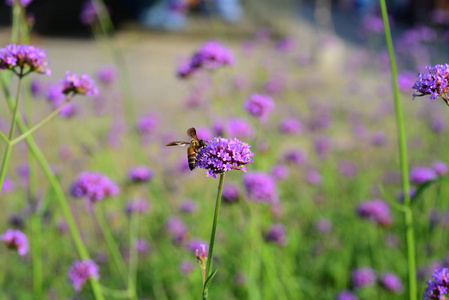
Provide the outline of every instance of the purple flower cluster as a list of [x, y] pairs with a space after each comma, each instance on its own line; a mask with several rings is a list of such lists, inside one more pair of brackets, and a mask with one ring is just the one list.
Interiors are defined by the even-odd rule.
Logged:
[[358, 298], [355, 294], [348, 290], [343, 290], [336, 296], [335, 300], [358, 300]]
[[189, 61], [182, 63], [178, 69], [178, 76], [182, 78], [188, 77], [197, 71], [201, 69], [214, 70], [224, 66], [230, 65], [234, 63], [234, 58], [230, 50], [226, 48], [218, 42], [214, 41], [208, 41], [201, 46], [193, 55]]
[[260, 172], [250, 172], [245, 174], [243, 178], [243, 184], [246, 192], [249, 198], [254, 201], [264, 203], [275, 204], [279, 202], [278, 194], [274, 178], [266, 173]]
[[117, 78], [117, 70], [114, 66], [108, 65], [101, 67], [97, 72], [97, 78], [99, 82], [105, 85], [108, 85], [114, 83], [114, 82]]
[[82, 261], [75, 261], [69, 269], [68, 274], [69, 279], [72, 283], [75, 291], [81, 291], [82, 287], [87, 280], [91, 278], [97, 280], [99, 279], [99, 268], [94, 261], [90, 260], [86, 260]]
[[222, 195], [222, 199], [226, 202], [231, 203], [238, 201], [239, 197], [239, 193], [238, 188], [235, 184], [225, 184], [223, 187]]
[[440, 97], [449, 105], [449, 99], [447, 94], [449, 93], [449, 65], [447, 64], [442, 65], [438, 64], [434, 66], [427, 66], [426, 68], [428, 72], [418, 74], [418, 79], [413, 86], [417, 93], [413, 93], [413, 98], [422, 96], [426, 95], [430, 95], [430, 99], [434, 100]]
[[447, 174], [449, 170], [447, 164], [443, 162], [439, 161], [437, 161], [432, 164], [432, 168], [438, 176], [446, 175]]
[[437, 175], [435, 171], [433, 169], [425, 167], [415, 167], [417, 168], [413, 168], [410, 172], [410, 182], [413, 184], [420, 185], [426, 182], [433, 179], [438, 176]]
[[265, 240], [269, 242], [273, 242], [278, 244], [279, 245], [284, 246], [286, 243], [286, 232], [285, 227], [281, 224], [273, 224], [264, 235]]
[[156, 128], [158, 124], [158, 123], [155, 117], [151, 115], [146, 115], [139, 118], [136, 123], [136, 128], [139, 133], [147, 135], [153, 132]]
[[403, 286], [401, 281], [400, 278], [396, 275], [392, 273], [386, 273], [381, 276], [381, 277], [379, 281], [381, 286], [387, 290], [397, 294], [400, 294], [403, 290]]
[[176, 217], [172, 217], [166, 222], [165, 227], [168, 232], [176, 243], [180, 243], [184, 241], [187, 235], [187, 228], [183, 220], [180, 219]]
[[65, 78], [61, 80], [63, 94], [69, 94], [69, 93], [85, 95], [98, 95], [98, 90], [93, 81], [87, 74], [81, 74], [79, 77], [76, 73], [65, 72]]
[[119, 187], [113, 182], [108, 178], [102, 174], [97, 172], [82, 172], [78, 177], [72, 184], [70, 191], [73, 197], [83, 197], [87, 199], [92, 203], [94, 203], [103, 199], [106, 197], [116, 195], [119, 191]]
[[128, 177], [130, 181], [138, 183], [142, 182], [146, 182], [152, 179], [154, 175], [151, 169], [146, 166], [142, 165], [131, 168], [128, 172]]
[[97, 22], [98, 18], [94, 3], [92, 1], [88, 0], [83, 3], [81, 9], [80, 15], [79, 17], [81, 22], [85, 25], [91, 25]]
[[0, 241], [4, 242], [8, 248], [17, 250], [17, 251], [20, 256], [24, 256], [28, 251], [29, 247], [28, 246], [28, 241], [26, 235], [19, 230], [15, 229], [7, 229], [0, 237]]
[[231, 119], [227, 122], [226, 131], [229, 136], [240, 138], [251, 138], [254, 134], [254, 130], [250, 123], [246, 120], [242, 118], [234, 118], [236, 119]]
[[279, 124], [279, 130], [281, 133], [290, 134], [296, 134], [301, 133], [302, 129], [303, 131], [303, 126], [300, 121], [295, 118], [285, 118], [287, 119], [283, 119]]
[[[14, 71], [20, 75], [26, 74], [30, 72], [35, 72], [47, 75], [51, 75], [51, 71], [47, 68], [48, 64], [46, 60], [46, 55], [44, 51], [33, 46], [25, 45], [21, 45], [11, 44], [0, 49], [0, 70], [9, 69]], [[16, 70], [17, 66], [21, 71]]]
[[270, 113], [274, 108], [274, 103], [271, 97], [266, 95], [258, 94], [253, 94], [248, 98], [247, 98], [244, 104], [244, 109], [252, 116], [256, 117], [261, 122], [266, 122]]
[[215, 138], [215, 139], [209, 141], [206, 146], [201, 148], [197, 155], [196, 166], [205, 169], [207, 176], [217, 177], [217, 174], [232, 170], [240, 170], [246, 172], [246, 164], [252, 162], [251, 157], [255, 155], [250, 149], [249, 145], [236, 139]]
[[11, 192], [14, 191], [15, 185], [13, 181], [10, 178], [6, 177], [5, 177], [4, 181], [1, 187], [1, 194], [6, 194]]
[[[58, 108], [62, 105], [63, 105], [66, 99], [66, 96], [62, 93], [62, 89], [60, 85], [55, 85], [51, 84], [47, 89], [45, 95], [46, 98], [51, 105], [52, 109], [54, 110]], [[66, 118], [72, 117], [76, 112], [76, 110], [75, 106], [71, 103], [67, 103], [61, 110], [59, 113], [59, 116]]]
[[356, 210], [358, 215], [363, 218], [367, 219], [379, 225], [384, 226], [388, 226], [392, 224], [392, 219], [390, 213], [390, 209], [385, 201], [378, 199], [373, 200], [369, 200], [359, 203]]
[[125, 210], [129, 215], [133, 213], [139, 213], [141, 214], [147, 212], [150, 206], [147, 199], [145, 198], [134, 198], [136, 199], [131, 199], [127, 204], [125, 208]]
[[427, 282], [427, 286], [424, 293], [423, 298], [425, 300], [443, 300], [447, 298], [446, 296], [449, 295], [449, 268], [443, 268], [435, 271]]
[[374, 270], [368, 267], [364, 267], [366, 268], [362, 268], [356, 269], [351, 272], [351, 283], [354, 288], [360, 288], [368, 286], [373, 286], [376, 282], [376, 274]]

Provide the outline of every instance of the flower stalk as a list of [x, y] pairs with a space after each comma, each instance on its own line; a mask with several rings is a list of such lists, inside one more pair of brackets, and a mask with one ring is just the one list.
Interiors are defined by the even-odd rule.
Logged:
[[379, 0], [384, 27], [386, 41], [390, 62], [391, 74], [394, 98], [395, 110], [398, 134], [399, 152], [400, 163], [402, 182], [402, 188], [404, 195], [404, 212], [405, 234], [407, 251], [408, 277], [408, 291], [410, 300], [417, 300], [416, 265], [416, 258], [413, 223], [413, 215], [411, 207], [409, 175], [407, 154], [405, 129], [402, 109], [400, 101], [399, 90], [397, 78], [397, 69], [393, 46], [387, 11], [385, 0]]

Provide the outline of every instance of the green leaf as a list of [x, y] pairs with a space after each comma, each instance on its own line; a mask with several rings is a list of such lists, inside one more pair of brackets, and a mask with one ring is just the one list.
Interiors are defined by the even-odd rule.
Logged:
[[209, 276], [206, 280], [203, 288], [203, 291], [207, 291], [210, 285], [218, 270], [219, 269], [215, 269]]

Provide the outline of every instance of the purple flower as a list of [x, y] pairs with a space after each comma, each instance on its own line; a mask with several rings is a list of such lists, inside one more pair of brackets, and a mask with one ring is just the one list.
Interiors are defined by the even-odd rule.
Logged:
[[376, 275], [374, 270], [368, 267], [364, 267], [366, 268], [361, 268], [353, 270], [351, 273], [351, 283], [354, 288], [360, 288], [368, 286], [372, 286], [375, 284], [376, 280]]
[[[11, 44], [0, 49], [0, 70], [7, 69], [13, 70], [17, 74], [21, 75], [26, 74], [30, 72], [35, 72], [47, 75], [51, 75], [51, 71], [47, 68], [49, 63], [46, 60], [46, 55], [44, 51], [37, 48], [33, 46], [25, 45], [21, 45]], [[22, 74], [20, 74], [20, 70], [15, 69], [17, 68], [22, 69]]]
[[444, 300], [449, 293], [449, 268], [443, 268], [435, 271], [434, 272], [431, 277], [427, 282], [427, 286], [424, 293], [423, 298], [425, 300]]
[[194, 267], [195, 267], [193, 263], [192, 262], [187, 260], [184, 260], [180, 262], [179, 268], [181, 273], [184, 274], [189, 274], [192, 270], [193, 272]]
[[382, 287], [386, 288], [385, 289], [394, 293], [399, 294], [403, 291], [403, 286], [401, 281], [399, 277], [393, 273], [386, 273], [381, 276], [379, 280]]
[[372, 145], [375, 146], [379, 146], [379, 147], [384, 145], [387, 143], [388, 139], [387, 135], [383, 132], [381, 131], [377, 131], [373, 133], [371, 140]]
[[415, 81], [416, 76], [415, 73], [407, 71], [405, 71], [398, 74], [398, 82], [399, 88], [402, 92], [406, 92], [408, 93], [410, 92]]
[[[404, 200], [404, 194], [402, 190], [400, 190], [397, 194], [396, 199], [401, 202], [405, 201]], [[416, 188], [412, 186], [411, 185], [409, 192], [409, 196], [411, 200], [415, 195], [416, 193]]]
[[150, 245], [147, 240], [140, 238], [136, 240], [135, 247], [139, 253], [148, 253], [150, 250]]
[[275, 47], [278, 51], [283, 52], [287, 52], [292, 51], [295, 45], [294, 40], [292, 37], [283, 37], [276, 42]]
[[325, 218], [319, 218], [315, 223], [315, 227], [317, 231], [324, 233], [326, 233], [332, 230], [332, 223], [329, 219]]
[[209, 247], [207, 243], [201, 239], [195, 238], [191, 240], [190, 240], [186, 246], [188, 251], [194, 253], [204, 245], [206, 251], [208, 251]]
[[387, 203], [385, 201], [378, 199], [373, 200], [369, 200], [359, 203], [356, 209], [358, 215], [363, 218], [382, 226], [388, 226], [392, 224], [392, 219], [390, 214], [390, 210]]
[[311, 184], [316, 185], [320, 185], [322, 179], [320, 173], [314, 170], [313, 170], [306, 172], [306, 180]]
[[[63, 94], [61, 85], [53, 84], [49, 86], [48, 87], [45, 93], [45, 97], [47, 100], [51, 105], [52, 109], [55, 110], [61, 106], [62, 105], [63, 105], [66, 100], [66, 96]], [[61, 110], [58, 115], [64, 118], [68, 118], [72, 116], [76, 113], [76, 109], [74, 105], [71, 103], [67, 103]]]
[[35, 98], [41, 95], [41, 91], [42, 92], [44, 87], [43, 86], [42, 82], [35, 79], [32, 79], [30, 85], [30, 89], [32, 94]]
[[269, 242], [273, 242], [278, 244], [279, 245], [284, 246], [286, 243], [286, 232], [285, 227], [281, 224], [273, 224], [264, 235], [265, 240]]
[[243, 184], [246, 192], [249, 198], [254, 201], [259, 202], [271, 204], [275, 204], [279, 202], [278, 194], [274, 178], [267, 174], [262, 172], [249, 172], [243, 176]]
[[239, 118], [235, 118], [237, 119], [231, 119], [227, 122], [226, 131], [229, 136], [239, 138], [251, 138], [254, 134], [254, 130], [251, 125], [247, 120]]
[[429, 70], [425, 73], [418, 73], [418, 79], [413, 86], [417, 93], [413, 93], [413, 98], [422, 96], [426, 95], [430, 95], [430, 99], [434, 100], [440, 97], [449, 105], [449, 100], [448, 96], [449, 88], [449, 65], [447, 64], [442, 65], [438, 64], [434, 66], [427, 66], [426, 69]]
[[436, 114], [432, 117], [430, 121], [430, 125], [431, 129], [434, 133], [441, 133], [445, 131], [447, 126], [447, 122], [445, 118], [440, 115]]
[[357, 173], [357, 169], [354, 163], [353, 163], [349, 161], [340, 161], [338, 164], [337, 168], [340, 173], [341, 174], [349, 178], [353, 178]]
[[302, 166], [303, 164], [306, 160], [306, 154], [301, 150], [296, 150], [292, 149], [285, 152], [284, 152], [282, 160], [287, 163], [290, 164], [292, 164], [298, 166]]
[[287, 166], [281, 164], [277, 164], [273, 166], [270, 173], [276, 180], [283, 180], [287, 178], [288, 178], [290, 172]]
[[0, 237], [0, 241], [4, 242], [8, 248], [16, 250], [20, 256], [24, 256], [28, 251], [29, 247], [28, 246], [28, 242], [27, 238], [25, 234], [19, 230], [15, 229], [7, 229]]
[[13, 6], [13, 3], [15, 3], [15, 1], [18, 1], [19, 5], [23, 6], [21, 7], [26, 7], [34, 0], [5, 0], [5, 4], [9, 6]]
[[378, 34], [382, 34], [384, 30], [382, 18], [378, 16], [370, 14], [367, 15], [362, 18], [362, 27], [365, 32]]
[[138, 183], [142, 182], [146, 182], [152, 179], [154, 175], [151, 169], [144, 165], [140, 165], [132, 168], [128, 171], [128, 177], [130, 181]]
[[274, 108], [274, 103], [271, 97], [266, 95], [258, 94], [253, 94], [248, 98], [247, 98], [244, 104], [244, 109], [251, 115], [259, 119], [260, 122], [266, 122], [270, 113]]
[[72, 184], [70, 191], [71, 195], [75, 197], [83, 197], [87, 199], [92, 203], [94, 203], [103, 199], [106, 197], [116, 195], [119, 191], [119, 187], [113, 182], [103, 174], [96, 172], [82, 172]]
[[13, 181], [10, 178], [6, 177], [5, 176], [3, 183], [1, 187], [1, 194], [5, 194], [10, 193], [14, 191], [15, 185]]
[[150, 206], [147, 199], [145, 198], [136, 198], [131, 200], [126, 204], [125, 210], [129, 215], [133, 213], [140, 213], [140, 214], [144, 213], [148, 211]]
[[81, 74], [80, 76], [74, 73], [66, 72], [64, 78], [60, 81], [62, 85], [62, 93], [65, 94], [74, 93], [72, 94], [89, 95], [98, 95], [98, 90], [93, 81], [87, 74]]
[[165, 226], [167, 231], [172, 237], [174, 241], [174, 242], [179, 243], [183, 242], [187, 236], [187, 228], [184, 222], [180, 219], [176, 217], [172, 217], [167, 221]]
[[352, 292], [348, 290], [343, 290], [336, 296], [335, 300], [358, 300], [358, 297]]
[[188, 77], [195, 72], [201, 69], [214, 70], [224, 66], [232, 65], [234, 61], [234, 58], [230, 50], [226, 48], [219, 43], [215, 41], [208, 41], [199, 47], [195, 53], [194, 53], [189, 61], [183, 63], [178, 69], [178, 76], [182, 78]]
[[195, 212], [197, 210], [197, 206], [195, 201], [191, 199], [185, 199], [180, 203], [178, 207], [180, 212], [189, 213]]
[[417, 168], [413, 168], [410, 172], [410, 180], [412, 184], [420, 185], [430, 180], [434, 179], [437, 175], [435, 171], [433, 169], [424, 167], [415, 167]]
[[231, 203], [236, 202], [239, 198], [239, 192], [237, 186], [234, 184], [230, 184], [228, 183], [223, 186], [222, 194], [222, 198], [224, 202]]
[[198, 127], [197, 129], [196, 127], [197, 135], [198, 137], [204, 140], [209, 140], [213, 138], [213, 134], [211, 130], [212, 129], [210, 129], [206, 127]]
[[432, 163], [432, 168], [438, 176], [440, 176], [444, 175], [448, 173], [448, 167], [446, 163], [439, 161]]
[[202, 147], [197, 154], [196, 167], [206, 169], [206, 175], [216, 178], [218, 174], [232, 170], [240, 170], [246, 172], [246, 164], [252, 162], [251, 157], [255, 155], [250, 149], [249, 145], [236, 139], [215, 138], [215, 139], [208, 141], [206, 146]]
[[320, 136], [316, 138], [314, 142], [314, 149], [319, 158], [323, 158], [327, 157], [331, 148], [331, 141], [328, 137], [324, 136]]
[[285, 79], [280, 75], [276, 75], [269, 78], [268, 79], [265, 83], [263, 89], [264, 92], [270, 95], [276, 95], [281, 93], [285, 87]]
[[97, 280], [99, 279], [99, 268], [94, 261], [90, 260], [85, 260], [83, 261], [75, 261], [69, 269], [68, 274], [69, 279], [72, 283], [75, 291], [80, 291], [85, 282], [91, 278]]
[[139, 118], [136, 123], [136, 128], [139, 133], [147, 135], [153, 132], [157, 127], [158, 123], [155, 117], [151, 115], [147, 115]]
[[290, 134], [297, 134], [301, 133], [303, 129], [303, 125], [300, 122], [300, 121], [295, 118], [284, 118], [279, 124], [279, 130], [281, 133]]
[[83, 3], [81, 9], [80, 15], [79, 17], [81, 22], [85, 25], [91, 25], [97, 22], [98, 22], [98, 15], [94, 4], [93, 1], [89, 0]]
[[115, 82], [117, 78], [117, 70], [114, 66], [110, 65], [105, 65], [107, 66], [102, 66], [97, 72], [97, 78], [99, 82], [105, 85], [109, 85]]

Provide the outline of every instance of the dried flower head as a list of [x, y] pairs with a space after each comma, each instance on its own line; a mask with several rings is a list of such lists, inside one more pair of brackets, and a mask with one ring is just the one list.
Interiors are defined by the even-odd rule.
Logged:
[[87, 280], [91, 278], [97, 280], [99, 279], [99, 268], [94, 261], [90, 260], [86, 260], [82, 261], [75, 261], [71, 266], [68, 272], [69, 279], [72, 283], [75, 291], [81, 291], [82, 287]]
[[49, 63], [46, 60], [46, 55], [44, 51], [33, 46], [27, 45], [21, 45], [11, 44], [0, 49], [0, 70], [7, 69], [14, 71], [18, 76], [24, 76], [29, 73], [34, 72], [47, 75], [51, 75], [51, 71], [47, 68]]
[[74, 93], [72, 94], [91, 95], [98, 95], [98, 90], [93, 81], [87, 74], [82, 74], [79, 76], [74, 73], [66, 72], [64, 78], [60, 81], [62, 85], [62, 93], [65, 94]]
[[428, 71], [424, 73], [418, 73], [418, 79], [413, 86], [417, 93], [413, 93], [413, 98], [422, 96], [426, 95], [430, 95], [430, 99], [434, 100], [440, 97], [449, 105], [449, 100], [448, 96], [449, 88], [449, 65], [447, 64], [442, 65], [438, 64], [434, 66], [427, 66], [426, 68]]
[[27, 238], [25, 234], [19, 230], [15, 229], [7, 229], [0, 237], [0, 241], [4, 242], [8, 248], [17, 250], [18, 254], [22, 256], [23, 256], [27, 253], [29, 248], [28, 246], [28, 242]]
[[207, 176], [217, 177], [217, 175], [231, 170], [240, 170], [246, 172], [246, 164], [252, 162], [251, 158], [254, 154], [250, 149], [249, 145], [237, 139], [216, 138], [207, 142], [207, 145], [201, 148], [197, 155], [196, 166], [205, 169]]

